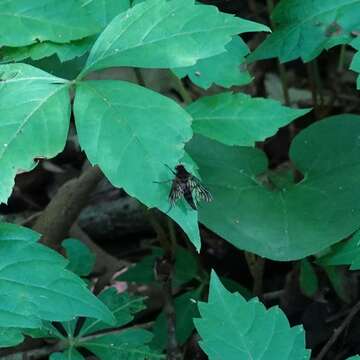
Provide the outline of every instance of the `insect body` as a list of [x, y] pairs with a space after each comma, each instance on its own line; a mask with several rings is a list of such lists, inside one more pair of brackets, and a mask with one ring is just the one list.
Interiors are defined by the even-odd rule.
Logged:
[[177, 165], [175, 168], [175, 172], [170, 169], [175, 176], [172, 182], [171, 190], [169, 194], [170, 210], [174, 205], [177, 200], [183, 197], [193, 210], [197, 210], [196, 201], [203, 200], [208, 202], [212, 200], [212, 196], [208, 190], [201, 184], [200, 180], [188, 172], [183, 165]]

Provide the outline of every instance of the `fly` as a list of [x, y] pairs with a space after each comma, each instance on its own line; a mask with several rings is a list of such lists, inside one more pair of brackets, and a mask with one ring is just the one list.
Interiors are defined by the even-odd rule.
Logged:
[[201, 184], [200, 180], [187, 171], [184, 166], [180, 164], [175, 167], [175, 171], [168, 167], [175, 176], [173, 180], [170, 192], [168, 197], [170, 204], [169, 212], [176, 202], [183, 197], [193, 210], [197, 210], [196, 203], [201, 200], [208, 202], [212, 201], [212, 196], [210, 192]]

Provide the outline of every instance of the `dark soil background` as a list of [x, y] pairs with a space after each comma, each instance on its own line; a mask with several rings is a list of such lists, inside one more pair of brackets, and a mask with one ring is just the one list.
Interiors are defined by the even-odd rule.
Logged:
[[[278, 305], [284, 311], [292, 325], [303, 324], [306, 332], [307, 347], [312, 349], [312, 355], [314, 359], [335, 331], [344, 321], [359, 297], [359, 272], [340, 269], [343, 281], [335, 287], [321, 268], [315, 266], [320, 283], [319, 291], [312, 297], [304, 296], [299, 285], [299, 262], [276, 262], [257, 258], [237, 249], [202, 226], [201, 231], [203, 247], [198, 261], [206, 272], [215, 269], [218, 274], [231, 279], [261, 298], [267, 307]], [[324, 52], [314, 61], [304, 65], [300, 60], [280, 65], [276, 59], [261, 61], [248, 66], [255, 79], [249, 86], [231, 90], [245, 92], [252, 95], [277, 99], [292, 107], [314, 107], [313, 111], [305, 117], [282, 129], [273, 137], [258, 145], [267, 153], [272, 169], [289, 166], [288, 151], [292, 138], [302, 129], [326, 116], [351, 112], [359, 113], [360, 103], [355, 83], [357, 75], [347, 70], [353, 54], [351, 48], [346, 48], [341, 59], [339, 46], [330, 51]], [[74, 216], [67, 207], [53, 218], [53, 226], [46, 235], [53, 236], [57, 225], [64, 226], [65, 236], [69, 235], [97, 245], [98, 262], [94, 276], [100, 276], [100, 287], [110, 283], [113, 273], [130, 263], [136, 263], [148, 252], [149, 246], [159, 245], [158, 234], [142, 206], [123, 191], [114, 187], [101, 176], [95, 188], [82, 196], [80, 207]], [[45, 208], [65, 184], [88, 170], [86, 157], [79, 147], [73, 126], [72, 125], [66, 148], [58, 157], [48, 160], [40, 160], [34, 171], [18, 175], [13, 193], [7, 205], [0, 205], [0, 213], [3, 220], [42, 230], [38, 222]], [[268, 4], [264, 1], [208, 0], [203, 3], [216, 5], [223, 11], [248, 19], [269, 24]], [[360, 352], [360, 315], [356, 315], [328, 351], [324, 359], [340, 360]], [[140, 70], [144, 81], [147, 86], [181, 102], [181, 96], [166, 72], [154, 70]], [[146, 289], [150, 297], [149, 308], [141, 320], [152, 321], [162, 306], [162, 295], [152, 289]], [[195, 333], [183, 347], [187, 360], [207, 359], [197, 345], [198, 337]], [[94, 74], [95, 78], [118, 78], [137, 81], [132, 69], [114, 69]], [[205, 94], [213, 94], [225, 90], [214, 86], [206, 92], [185, 79], [184, 84], [194, 100]], [[263, 39], [264, 34], [247, 34], [244, 38], [253, 50]], [[177, 240], [186, 247], [187, 241], [180, 228], [176, 228]], [[280, 76], [280, 71], [285, 71], [287, 80], [285, 95]], [[166, 217], [155, 211], [151, 212], [165, 227]], [[63, 223], [63, 213], [70, 217], [68, 228]], [[40, 346], [37, 342], [23, 345], [33, 347]], [[136, 285], [130, 288], [137, 293]]]

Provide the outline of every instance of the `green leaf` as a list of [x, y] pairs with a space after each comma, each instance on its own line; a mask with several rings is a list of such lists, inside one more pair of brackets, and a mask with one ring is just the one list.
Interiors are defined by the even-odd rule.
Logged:
[[56, 54], [61, 62], [65, 62], [77, 57], [84, 55], [88, 51], [89, 51], [94, 42], [95, 38], [93, 37], [86, 37], [86, 38], [74, 41], [64, 44], [55, 43], [47, 41], [23, 47], [6, 47], [1, 49], [2, 59], [3, 62], [17, 61], [16, 62], [29, 58], [33, 60], [38, 60]]
[[322, 266], [325, 271], [336, 293], [339, 297], [340, 299], [346, 303], [350, 303], [351, 301], [349, 278], [346, 275], [346, 274], [342, 268], [331, 266]]
[[173, 279], [173, 287], [179, 287], [182, 285], [187, 283], [196, 277], [198, 269], [197, 261], [194, 255], [189, 251], [180, 246], [177, 245], [175, 255], [175, 269]]
[[[146, 256], [125, 272], [118, 276], [117, 280], [122, 281], [134, 282], [141, 284], [148, 284], [155, 281], [154, 270], [155, 260], [163, 256], [164, 252], [161, 248], [153, 247], [151, 254]], [[179, 287], [184, 284], [195, 278], [198, 269], [196, 259], [190, 252], [179, 246], [177, 246], [175, 254], [175, 269], [173, 279], [173, 287]]]
[[[122, 81], [87, 81], [78, 83], [75, 99], [75, 122], [81, 146], [85, 151], [92, 165], [98, 164], [106, 176], [114, 186], [121, 187], [131, 196], [136, 198], [149, 207], [157, 207], [166, 213], [169, 209], [168, 195], [171, 183], [154, 183], [170, 180], [173, 175], [165, 165], [174, 168], [184, 154], [183, 146], [192, 136], [190, 115], [175, 102], [159, 94], [137, 85]], [[197, 212], [179, 201], [179, 206], [174, 206], [168, 214], [182, 227], [196, 247], [200, 249], [200, 239], [197, 220]]]
[[[358, 37], [349, 44], [358, 51], [356, 53], [354, 56], [350, 66], [350, 69], [356, 72], [360, 73], [360, 37]], [[357, 89], [360, 90], [360, 75], [357, 80]]]
[[275, 30], [249, 57], [251, 61], [276, 57], [282, 62], [290, 61], [295, 59], [301, 57], [303, 61], [308, 62], [320, 54], [323, 49], [327, 49], [336, 45], [348, 43], [351, 39], [351, 32], [358, 29], [360, 22], [358, 15], [360, 11], [360, 4], [358, 0], [329, 0], [325, 1], [319, 0], [281, 0], [272, 13], [272, 19], [275, 25]]
[[76, 239], [68, 238], [70, 239], [66, 239], [62, 242], [62, 246], [66, 251], [66, 255], [69, 262], [67, 269], [73, 272], [79, 276], [85, 276], [89, 275], [93, 268], [95, 263], [96, 257], [94, 253], [82, 242]]
[[80, 0], [83, 4], [82, 6], [90, 15], [96, 19], [96, 20], [101, 26], [103, 28], [109, 24], [113, 19], [115, 17], [119, 14], [129, 9], [131, 5], [129, 0]]
[[318, 290], [319, 285], [318, 283], [318, 279], [316, 273], [311, 264], [307, 259], [303, 259], [300, 263], [300, 274], [299, 278], [301, 291], [307, 296], [310, 297], [314, 296], [315, 294]]
[[254, 297], [254, 296], [251, 291], [242, 285], [235, 281], [229, 278], [224, 277], [220, 277], [220, 279], [222, 283], [226, 288], [228, 290], [231, 292], [237, 292], [247, 300], [249, 300]]
[[65, 80], [53, 76], [29, 65], [21, 64], [13, 64], [9, 65], [0, 65], [0, 102], [0, 111], [2, 118], [0, 125], [0, 167], [1, 171], [0, 186], [0, 202], [6, 202], [11, 193], [14, 183], [14, 178], [17, 173], [31, 170], [35, 165], [34, 158], [52, 157], [62, 151], [65, 144], [69, 126], [70, 112], [69, 83]]
[[65, 269], [67, 262], [64, 258], [54, 251], [38, 243], [39, 234], [28, 229], [11, 224], [1, 223], [0, 228], [0, 246], [1, 250], [0, 283], [0, 327], [19, 328], [41, 328], [42, 320], [53, 321], [67, 321], [79, 316], [86, 316], [95, 318], [112, 324], [114, 319], [111, 313], [86, 287], [83, 281], [72, 273]]
[[11, 347], [15, 346], [23, 342], [24, 338], [24, 337], [19, 329], [15, 328], [8, 328], [4, 327], [6, 328], [0, 328], [0, 348]]
[[142, 284], [146, 284], [151, 283], [155, 281], [154, 272], [154, 266], [156, 259], [162, 256], [164, 252], [161, 248], [153, 247], [151, 250], [151, 254], [145, 256], [138, 262], [132, 266], [125, 272], [121, 274], [117, 278], [117, 280], [122, 281], [132, 282]]
[[354, 356], [353, 356], [349, 358], [345, 359], [348, 360], [360, 360], [360, 355], [356, 355]]
[[234, 94], [229, 92], [212, 96], [204, 97], [188, 106], [187, 111], [193, 116], [193, 122], [192, 126], [194, 132], [218, 141], [228, 145], [253, 146], [256, 141], [262, 141], [276, 133], [280, 127], [287, 125], [294, 119], [303, 115], [309, 111], [308, 109], [293, 109], [283, 106], [275, 100], [259, 98], [252, 98], [248, 95], [240, 93]]
[[76, 349], [72, 348], [71, 348], [69, 349], [68, 349], [62, 353], [58, 352], [51, 354], [49, 358], [51, 360], [85, 360], [85, 359]]
[[32, 329], [21, 329], [24, 334], [29, 336], [35, 339], [44, 338], [50, 338], [61, 339], [65, 338], [63, 336], [51, 322], [47, 321], [42, 321], [41, 327]]
[[229, 147], [202, 137], [195, 137], [189, 144], [187, 149], [200, 168], [200, 172], [203, 182], [212, 193], [214, 200], [210, 203], [202, 203], [199, 213], [200, 221], [210, 229], [237, 247], [274, 260], [294, 260], [314, 254], [345, 238], [358, 229], [360, 221], [360, 190], [358, 186], [360, 170], [360, 117], [355, 115], [340, 115], [325, 119], [310, 126], [294, 138], [290, 151], [290, 157], [294, 166], [303, 174], [304, 178], [301, 182], [282, 188], [272, 188], [262, 180], [267, 169], [267, 161], [263, 152], [257, 149], [249, 148]]
[[[62, 63], [83, 55], [90, 50], [96, 40], [96, 36], [90, 36], [67, 43], [63, 43], [47, 41], [37, 43], [22, 47], [5, 47], [1, 49], [2, 58], [2, 62], [19, 61], [29, 58], [35, 61], [56, 54], [58, 58]], [[99, 25], [98, 31], [107, 26], [116, 15], [130, 8], [129, 0], [80, 0], [83, 4], [82, 9], [89, 13]]]
[[220, 13], [216, 7], [205, 5], [195, 5], [193, 0], [149, 0], [131, 8], [125, 13], [120, 14], [112, 21], [99, 37], [91, 51], [83, 74], [93, 70], [117, 66], [128, 66], [152, 68], [174, 68], [194, 65], [200, 59], [208, 57], [224, 52], [224, 47], [231, 39], [233, 35], [247, 31], [267, 31], [267, 26], [240, 19], [228, 14]]
[[[174, 303], [176, 318], [176, 337], [180, 345], [184, 344], [192, 333], [194, 329], [193, 318], [198, 315], [198, 313], [195, 300], [198, 300], [200, 296], [200, 289], [187, 292], [175, 298]], [[154, 338], [151, 344], [153, 348], [163, 350], [166, 348], [167, 340], [167, 325], [164, 312], [162, 312], [157, 318], [153, 328]]]
[[82, 345], [96, 355], [101, 360], [111, 360], [115, 359], [122, 360], [128, 359], [135, 360], [141, 360], [164, 359], [164, 356], [155, 351], [150, 349], [146, 344], [150, 342], [152, 338], [152, 334], [146, 330], [140, 329], [128, 329], [116, 334], [105, 335], [82, 343]]
[[101, 29], [98, 24], [94, 19], [82, 5], [80, 1], [66, 0], [59, 1], [55, 0], [38, 0], [34, 2], [30, 2], [27, 0], [18, 0], [14, 1], [0, 0], [0, 21], [3, 29], [9, 29], [0, 33], [0, 46], [11, 46], [16, 47], [29, 45], [38, 42], [42, 42], [48, 40], [59, 43], [65, 43], [73, 40], [82, 38], [96, 33]]
[[[130, 294], [126, 293], [119, 294], [115, 288], [108, 288], [100, 294], [98, 298], [110, 309], [115, 317], [116, 321], [113, 327], [121, 327], [129, 323], [134, 319], [134, 315], [145, 308], [143, 301], [144, 299], [139, 297], [131, 296]], [[90, 319], [86, 319], [80, 332], [82, 336], [96, 332], [105, 329], [109, 328], [109, 325], [99, 320]]]
[[199, 60], [195, 65], [189, 67], [172, 69], [173, 71], [179, 78], [183, 78], [188, 75], [192, 82], [202, 88], [207, 89], [213, 84], [214, 84], [228, 88], [235, 85], [241, 86], [250, 83], [252, 79], [245, 66], [245, 56], [248, 55], [249, 51], [248, 47], [240, 37], [236, 36], [225, 47], [226, 51], [220, 54], [204, 59]]
[[337, 244], [335, 244], [330, 253], [324, 256], [316, 261], [320, 264], [329, 266], [350, 265], [350, 270], [360, 270], [360, 232], [358, 231], [349, 239]]
[[281, 360], [305, 360], [310, 358], [310, 351], [305, 348], [305, 339], [302, 326], [296, 326], [291, 328], [285, 315], [278, 307], [273, 307], [267, 310], [256, 298], [247, 302], [240, 294], [227, 291], [220, 281], [216, 274], [212, 272], [210, 284], [209, 299], [207, 303], [198, 303], [199, 311], [201, 315], [201, 319], [194, 319], [195, 325], [202, 339], [200, 345], [211, 360], [225, 359], [230, 360], [248, 359], [259, 360], [270, 360], [274, 359]]

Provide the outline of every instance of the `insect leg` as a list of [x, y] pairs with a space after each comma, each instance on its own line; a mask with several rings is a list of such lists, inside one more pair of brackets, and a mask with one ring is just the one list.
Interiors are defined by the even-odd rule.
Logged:
[[161, 184], [164, 183], [168, 183], [172, 181], [171, 178], [170, 180], [158, 181], [153, 181], [153, 183]]
[[166, 164], [163, 164], [175, 175], [177, 174], [172, 170], [174, 169], [172, 169]]

